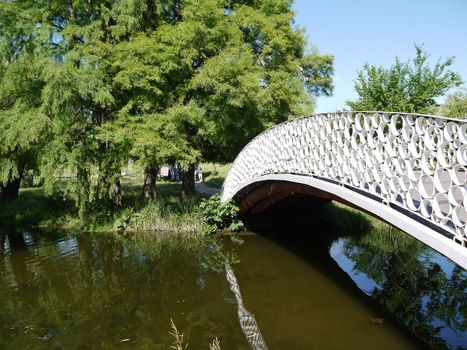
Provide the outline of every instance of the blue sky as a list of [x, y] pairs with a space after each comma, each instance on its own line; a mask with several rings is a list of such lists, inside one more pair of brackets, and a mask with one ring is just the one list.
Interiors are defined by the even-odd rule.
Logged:
[[414, 44], [424, 44], [424, 48], [431, 56], [431, 63], [435, 63], [441, 57], [456, 56], [455, 63], [450, 67], [462, 76], [463, 80], [467, 81], [467, 0], [318, 0], [296, 0], [293, 7], [296, 13], [296, 25], [305, 29], [310, 48], [315, 47], [322, 53], [329, 53], [335, 56], [335, 89], [332, 97], [318, 97], [315, 113], [332, 111], [344, 107], [346, 100], [354, 100], [357, 96], [354, 90], [354, 81], [357, 71], [366, 63], [388, 67], [394, 62], [394, 57], [398, 56], [405, 61], [415, 55]]

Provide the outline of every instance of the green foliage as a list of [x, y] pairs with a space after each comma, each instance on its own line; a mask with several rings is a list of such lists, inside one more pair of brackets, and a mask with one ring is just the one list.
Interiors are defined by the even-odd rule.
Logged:
[[214, 195], [209, 198], [202, 201], [200, 205], [205, 223], [206, 223], [206, 233], [211, 234], [225, 229], [234, 232], [238, 232], [244, 228], [242, 221], [238, 219], [238, 214], [239, 208], [231, 201], [221, 202], [219, 195]]
[[348, 106], [353, 110], [360, 111], [386, 111], [407, 112], [427, 114], [434, 113], [438, 108], [435, 98], [443, 95], [450, 89], [462, 84], [461, 77], [449, 69], [453, 62], [452, 56], [443, 61], [439, 60], [432, 68], [428, 64], [429, 55], [424, 51], [422, 46], [415, 46], [416, 55], [413, 59], [403, 63], [396, 57], [395, 62], [389, 69], [366, 64], [357, 73], [357, 78], [355, 82], [355, 88], [359, 96], [357, 101], [347, 101]]
[[464, 89], [451, 94], [447, 96], [445, 103], [441, 106], [438, 112], [441, 115], [445, 117], [456, 118], [467, 118], [467, 91]]
[[131, 208], [125, 208], [125, 209], [118, 213], [118, 214], [114, 221], [113, 225], [113, 229], [118, 232], [124, 231], [129, 225], [134, 217], [134, 210]]
[[[294, 26], [291, 0], [261, 0], [253, 2], [208, 0], [167, 1], [139, 0], [51, 1], [9, 1], [0, 3], [0, 130], [0, 184], [7, 184], [31, 171], [43, 183], [45, 191], [50, 194], [61, 191], [64, 197], [73, 199], [82, 220], [96, 211], [110, 212], [121, 205], [120, 171], [131, 158], [140, 166], [180, 163], [185, 167], [203, 160], [230, 161], [251, 138], [269, 126], [311, 111], [314, 96], [331, 94], [332, 89], [333, 57], [315, 52], [306, 55], [304, 33]], [[64, 176], [71, 178], [65, 184], [62, 180]]]

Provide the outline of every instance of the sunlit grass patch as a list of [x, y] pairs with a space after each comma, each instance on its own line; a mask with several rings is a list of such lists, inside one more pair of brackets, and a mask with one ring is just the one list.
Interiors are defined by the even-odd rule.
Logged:
[[199, 165], [202, 169], [205, 184], [211, 187], [220, 189], [221, 188], [226, 177], [233, 163], [224, 164], [214, 163], [203, 163]]

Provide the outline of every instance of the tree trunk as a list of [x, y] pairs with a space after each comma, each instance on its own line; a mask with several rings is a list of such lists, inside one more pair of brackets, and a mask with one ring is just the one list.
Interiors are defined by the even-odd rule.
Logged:
[[79, 210], [79, 215], [80, 219], [83, 219], [87, 213], [88, 209], [89, 199], [90, 187], [89, 172], [85, 169], [79, 166], [78, 165], [77, 172], [77, 189], [78, 195], [77, 202]]
[[195, 164], [190, 164], [188, 171], [184, 171], [183, 173], [182, 180], [182, 192], [181, 196], [184, 201], [191, 197], [195, 194], [195, 183], [194, 178], [195, 168]]
[[4, 254], [5, 248], [5, 234], [4, 232], [0, 230], [0, 256]]
[[117, 207], [121, 207], [122, 205], [122, 192], [120, 179], [117, 179], [113, 185], [114, 195], [115, 195], [114, 200], [115, 204]]
[[144, 176], [143, 195], [145, 198], [154, 199], [156, 196], [156, 182], [157, 178], [158, 168], [157, 166], [153, 166], [147, 165], [144, 171]]
[[18, 198], [19, 188], [20, 188], [21, 178], [19, 178], [14, 180], [6, 185], [2, 183], [0, 183], [0, 200], [14, 200]]

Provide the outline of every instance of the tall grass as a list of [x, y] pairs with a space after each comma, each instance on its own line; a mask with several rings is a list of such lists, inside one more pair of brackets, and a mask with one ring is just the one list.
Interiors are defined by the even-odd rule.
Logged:
[[172, 202], [163, 199], [155, 200], [150, 202], [138, 212], [134, 214], [133, 218], [127, 228], [130, 231], [141, 231], [162, 232], [166, 233], [170, 232], [174, 232], [186, 234], [196, 234], [202, 232], [204, 227], [203, 219], [199, 207], [199, 199], [195, 198], [185, 202], [170, 203]]

